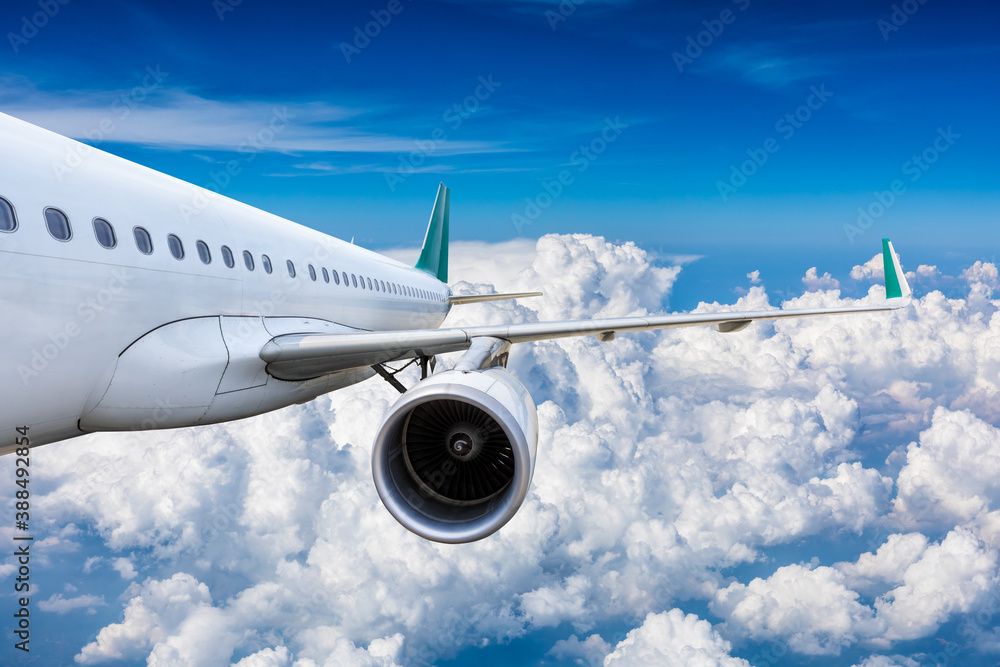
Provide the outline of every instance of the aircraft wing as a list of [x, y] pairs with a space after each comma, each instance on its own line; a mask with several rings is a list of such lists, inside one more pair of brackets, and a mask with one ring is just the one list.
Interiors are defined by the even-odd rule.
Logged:
[[727, 312], [544, 322], [455, 328], [336, 334], [288, 334], [275, 337], [262, 348], [259, 356], [266, 362], [269, 374], [281, 379], [302, 380], [341, 370], [465, 350], [477, 339], [496, 339], [510, 344], [576, 336], [596, 335], [603, 341], [612, 340], [618, 333], [706, 325], [714, 325], [717, 331], [726, 333], [740, 331], [754, 321], [841, 314], [866, 313], [894, 310], [908, 305], [911, 292], [890, 241], [883, 238], [883, 258], [887, 299], [881, 305], [810, 309], [779, 309], [743, 312]]

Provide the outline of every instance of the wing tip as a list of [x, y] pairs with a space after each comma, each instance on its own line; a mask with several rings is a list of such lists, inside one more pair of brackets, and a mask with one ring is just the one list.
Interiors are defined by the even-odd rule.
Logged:
[[903, 306], [912, 295], [912, 291], [908, 284], [897, 255], [890, 239], [882, 238], [883, 252], [883, 262], [886, 296], [886, 301], [888, 305]]

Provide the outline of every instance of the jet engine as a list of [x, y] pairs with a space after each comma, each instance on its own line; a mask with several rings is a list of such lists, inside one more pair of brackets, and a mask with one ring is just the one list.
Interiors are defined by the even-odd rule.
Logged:
[[525, 387], [501, 367], [463, 370], [442, 371], [418, 383], [391, 407], [377, 435], [373, 451], [373, 476], [378, 493], [389, 512], [407, 529], [427, 539], [447, 543], [463, 543], [481, 539], [498, 530], [514, 516], [526, 496], [534, 468], [538, 431], [536, 408]]

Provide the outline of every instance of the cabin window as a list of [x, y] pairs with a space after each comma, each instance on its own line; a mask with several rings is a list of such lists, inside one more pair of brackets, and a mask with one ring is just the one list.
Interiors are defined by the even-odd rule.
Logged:
[[63, 241], [68, 241], [72, 236], [70, 225], [67, 216], [60, 210], [53, 208], [47, 208], [43, 211], [48, 231], [56, 240]]
[[392, 288], [393, 294], [398, 294], [396, 284], [391, 284]]
[[0, 232], [12, 232], [16, 230], [17, 226], [16, 218], [13, 207], [6, 199], [0, 197]]
[[101, 218], [94, 218], [93, 225], [95, 235], [99, 244], [106, 249], [111, 249], [115, 247], [117, 243], [116, 237], [113, 228], [109, 222]]
[[343, 282], [344, 286], [349, 286], [348, 277], [348, 276], [346, 272], [342, 272]]
[[290, 277], [295, 278], [296, 274], [295, 268], [293, 263], [291, 260], [287, 260], [286, 263], [287, 269]]
[[243, 251], [243, 257], [245, 265], [248, 271], [253, 271], [255, 266], [252, 254], [248, 251]]
[[376, 291], [380, 291], [378, 278], [374, 282], [374, 286]]
[[137, 248], [142, 254], [149, 255], [153, 252], [153, 246], [150, 234], [148, 232], [144, 227], [135, 227], [133, 230], [134, 238]]
[[312, 264], [308, 264], [308, 269], [311, 280], [316, 281], [317, 279], [317, 275], [315, 269]]
[[322, 270], [322, 274], [325, 282], [328, 283], [330, 282], [330, 277], [328, 272], [326, 268], [324, 267], [320, 270]]
[[198, 240], [196, 243], [196, 248], [200, 259], [203, 263], [207, 265], [211, 263], [211, 254], [208, 246], [203, 240]]
[[169, 250], [172, 256], [179, 260], [183, 259], [184, 253], [182, 242], [176, 235], [170, 234], [167, 238]]
[[221, 251], [225, 265], [229, 268], [234, 268], [235, 264], [234, 257], [231, 250], [228, 246], [223, 245], [221, 248]]
[[335, 270], [333, 270], [332, 273], [333, 278], [335, 283], [338, 285], [340, 284], [340, 280], [338, 272]]
[[357, 288], [358, 286], [357, 280], [355, 274], [351, 274], [351, 279], [354, 287]]
[[272, 274], [272, 267], [271, 262], [269, 258], [266, 254], [262, 254], [261, 258], [261, 262], [264, 269], [267, 274]]
[[370, 278], [371, 277], [367, 278], [368, 289], [371, 290], [372, 288], [372, 282]]
[[365, 277], [359, 275], [359, 281], [361, 290], [362, 289], [366, 289], [365, 282]]

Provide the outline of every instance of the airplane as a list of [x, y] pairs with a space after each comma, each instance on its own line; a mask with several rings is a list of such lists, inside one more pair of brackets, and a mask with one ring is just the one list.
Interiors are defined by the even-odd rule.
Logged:
[[[375, 435], [371, 461], [375, 486], [385, 507], [405, 528], [433, 542], [463, 543], [486, 538], [509, 521], [525, 499], [535, 466], [538, 432], [535, 405], [525, 387], [505, 369], [513, 344], [572, 336], [591, 336], [608, 343], [619, 333], [707, 325], [724, 334], [742, 331], [753, 321], [895, 310], [908, 305], [912, 294], [890, 240], [882, 239], [886, 297], [882, 304], [832, 308], [691, 314], [441, 328], [452, 306], [482, 301], [531, 297], [541, 293], [454, 295], [448, 283], [450, 189], [440, 184], [416, 266], [405, 264], [0, 113], [0, 309], [4, 319], [0, 360], [0, 455], [93, 433], [188, 427], [242, 419], [312, 399], [379, 375], [401, 392]], [[421, 379], [407, 390], [387, 363], [419, 363]], [[436, 355], [464, 352], [452, 368], [435, 368]]]

